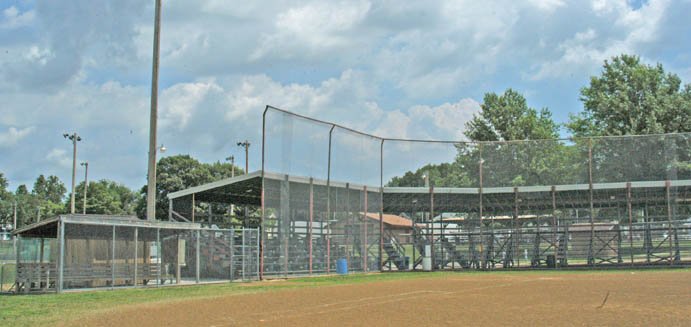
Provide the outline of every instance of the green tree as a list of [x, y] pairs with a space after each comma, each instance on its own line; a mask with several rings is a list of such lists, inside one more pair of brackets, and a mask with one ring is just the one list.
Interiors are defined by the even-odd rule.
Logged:
[[9, 184], [3, 173], [0, 173], [0, 231], [7, 224], [11, 224], [13, 216], [13, 207], [14, 205], [13, 200], [14, 198], [12, 193], [7, 190]]
[[65, 186], [59, 179], [57, 176], [52, 175], [47, 178], [42, 174], [35, 181], [32, 189], [32, 193], [41, 199], [55, 203], [60, 203], [63, 201], [65, 194], [67, 190]]
[[[139, 193], [134, 192], [124, 185], [108, 180], [102, 179], [102, 180], [89, 182], [87, 192], [87, 214], [124, 215], [135, 215], [135, 207], [141, 196]], [[83, 212], [84, 182], [81, 182], [76, 188], [75, 194], [76, 200], [75, 208], [77, 212]]]
[[577, 115], [571, 115], [567, 129], [576, 136], [627, 135], [691, 132], [691, 85], [687, 84], [682, 87], [681, 80], [676, 74], [666, 73], [661, 64], [648, 65], [641, 62], [640, 57], [623, 54], [604, 61], [603, 69], [600, 76], [591, 76], [589, 85], [581, 89], [581, 100], [584, 105], [584, 111]]
[[[604, 61], [603, 70], [599, 76], [592, 76], [589, 85], [581, 89], [581, 99], [585, 110], [577, 115], [571, 115], [567, 129], [576, 136], [612, 136], [691, 132], [691, 85], [687, 84], [682, 87], [680, 78], [675, 74], [666, 72], [661, 64], [649, 65], [642, 63], [639, 57], [624, 54]], [[691, 144], [691, 136], [684, 134], [678, 135], [652, 136], [632, 138], [614, 138], [592, 139], [593, 182], [670, 180], [691, 178], [691, 155], [687, 150]], [[628, 169], [621, 169], [621, 162], [626, 162]]]
[[480, 113], [473, 116], [473, 119], [466, 124], [465, 136], [472, 141], [494, 141], [525, 140], [546, 139], [558, 137], [558, 125], [552, 119], [552, 114], [546, 107], [538, 111], [527, 106], [525, 97], [512, 89], [507, 89], [501, 96], [494, 93], [485, 93]]
[[[218, 180], [231, 177], [232, 171], [232, 165], [228, 163], [222, 163], [218, 162], [210, 164], [202, 163], [188, 155], [178, 155], [165, 157], [160, 159], [157, 165], [157, 170], [156, 219], [163, 220], [167, 220], [168, 210], [168, 202], [167, 195], [171, 193]], [[142, 197], [137, 203], [135, 211], [139, 217], [144, 218], [146, 215], [146, 199], [147, 189], [146, 184], [141, 190]], [[244, 171], [236, 167], [235, 172], [236, 176], [244, 173]], [[208, 208], [198, 205], [196, 210], [203, 211]], [[223, 210], [215, 207], [214, 212]]]

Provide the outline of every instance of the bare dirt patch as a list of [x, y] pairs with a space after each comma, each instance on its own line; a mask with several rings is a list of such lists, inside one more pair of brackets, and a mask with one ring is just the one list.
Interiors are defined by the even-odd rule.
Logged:
[[592, 273], [459, 274], [433, 278], [388, 281], [308, 288], [289, 289], [208, 299], [196, 299], [164, 304], [150, 304], [142, 307], [118, 309], [77, 323], [75, 325], [106, 326], [352, 326], [387, 326], [536, 325], [691, 325], [691, 273], [687, 271]]

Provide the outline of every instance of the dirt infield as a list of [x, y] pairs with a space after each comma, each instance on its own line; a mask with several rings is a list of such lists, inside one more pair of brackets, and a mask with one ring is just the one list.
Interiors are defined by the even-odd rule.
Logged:
[[99, 314], [79, 322], [80, 325], [99, 326], [379, 326], [534, 325], [643, 325], [648, 326], [691, 325], [691, 274], [687, 271], [560, 273], [532, 273], [448, 274], [441, 277], [281, 290], [269, 292], [184, 301], [125, 308]]

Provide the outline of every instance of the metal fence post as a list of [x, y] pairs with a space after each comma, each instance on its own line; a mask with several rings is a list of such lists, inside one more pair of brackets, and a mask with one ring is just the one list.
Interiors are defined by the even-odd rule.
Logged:
[[200, 233], [200, 229], [197, 229], [196, 232], [196, 283], [198, 284], [200, 281]]
[[157, 233], [156, 237], [157, 237], [156, 241], [157, 247], [157, 261], [158, 265], [157, 274], [158, 286], [162, 285], [163, 283], [161, 279], [162, 271], [162, 244], [160, 240], [160, 228], [156, 228]]
[[256, 270], [257, 275], [256, 276], [260, 275], [259, 274], [259, 257], [258, 255], [260, 243], [259, 238], [259, 229], [256, 230], [257, 240], [257, 249], [256, 254], [257, 252], [257, 259], [256, 257], [257, 263], [257, 272]]
[[594, 226], [594, 216], [593, 193], [592, 163], [592, 144], [590, 136], [588, 139], [588, 154], [589, 176], [589, 198], [590, 210], [589, 214], [590, 216], [590, 230], [591, 232], [589, 244], [588, 261], [588, 265], [595, 265], [594, 250], [594, 239], [595, 235]]
[[234, 276], [234, 260], [235, 246], [234, 242], [235, 236], [235, 229], [231, 227], [230, 238], [230, 279], [231, 281], [235, 279]]
[[111, 253], [111, 289], [114, 288], [115, 280], [115, 250], [116, 234], [116, 230], [115, 226], [112, 226], [112, 232]]
[[137, 263], [138, 257], [138, 229], [136, 226], [134, 229], [134, 261], [133, 282], [133, 286], [137, 286], [137, 277], [138, 261]]
[[64, 266], [65, 239], [65, 224], [64, 220], [60, 219], [58, 224], [59, 234], [59, 266], [57, 282], [57, 293], [61, 293], [63, 290]]
[[668, 231], [667, 236], [669, 240], [670, 255], [669, 259], [670, 265], [674, 264], [673, 242], [672, 229], [672, 211], [671, 206], [670, 185], [670, 181], [668, 180], [665, 182], [666, 194], [667, 215], [668, 221]]

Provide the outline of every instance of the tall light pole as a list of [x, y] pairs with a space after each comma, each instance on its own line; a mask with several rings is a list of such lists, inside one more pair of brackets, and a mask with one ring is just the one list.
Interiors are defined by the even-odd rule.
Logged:
[[147, 220], [155, 220], [156, 170], [157, 131], [157, 106], [158, 84], [159, 57], [160, 39], [161, 5], [161, 0], [155, 0], [155, 15], [154, 38], [153, 52], [152, 75], [151, 100], [150, 121], [149, 149], [148, 168], [147, 199]]
[[85, 172], [84, 187], [83, 206], [83, 214], [86, 214], [87, 196], [88, 176], [88, 162], [89, 161], [80, 163], [80, 165], [85, 167]]
[[231, 163], [231, 178], [234, 177], [234, 170], [235, 172], [234, 165], [234, 156], [232, 155], [224, 159], [227, 161], [230, 161]]
[[75, 131], [72, 135], [67, 134], [63, 134], [63, 137], [72, 141], [73, 143], [73, 162], [72, 177], [71, 200], [71, 214], [75, 214], [75, 184], [76, 162], [77, 142], [82, 140]]
[[238, 142], [237, 145], [245, 148], [246, 156], [246, 165], [245, 174], [247, 174], [249, 173], [248, 168], [248, 152], [250, 145], [250, 144], [247, 139], [243, 142]]

